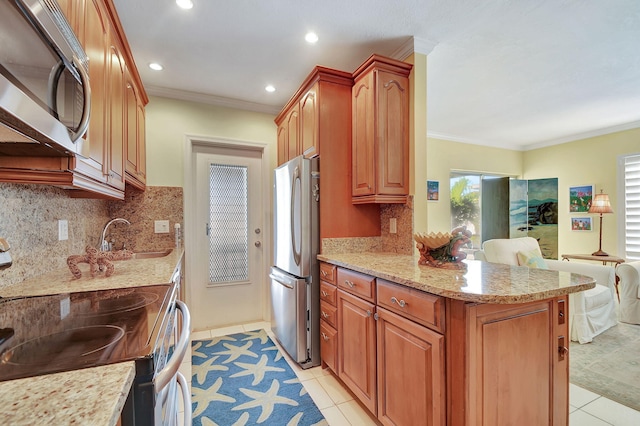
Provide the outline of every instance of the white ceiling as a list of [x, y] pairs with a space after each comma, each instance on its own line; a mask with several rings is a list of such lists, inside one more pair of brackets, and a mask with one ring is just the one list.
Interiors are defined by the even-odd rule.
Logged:
[[[397, 57], [409, 43], [417, 52], [428, 54], [427, 100], [428, 108], [427, 128], [430, 136], [477, 144], [524, 150], [640, 126], [640, 0], [482, 0], [194, 0], [194, 9], [180, 10], [173, 0], [114, 0], [145, 87], [150, 94], [196, 100], [277, 114], [316, 64], [351, 72], [373, 53]], [[304, 34], [311, 29], [321, 38], [315, 46], [304, 42]], [[146, 66], [155, 60], [166, 67], [162, 72], [153, 72]], [[278, 91], [268, 94], [263, 88], [272, 83]]]

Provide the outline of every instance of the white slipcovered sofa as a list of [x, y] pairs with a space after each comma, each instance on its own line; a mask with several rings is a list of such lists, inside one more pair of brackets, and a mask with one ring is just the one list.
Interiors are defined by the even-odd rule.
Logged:
[[[615, 269], [611, 266], [564, 261], [549, 259], [543, 259], [548, 269], [573, 273], [589, 276], [595, 279], [597, 285], [593, 288], [582, 292], [569, 294], [569, 327], [571, 340], [582, 344], [591, 342], [594, 337], [613, 326], [617, 324], [615, 308]], [[513, 265], [519, 265], [518, 253], [530, 253], [537, 250], [538, 256], [542, 257], [537, 240], [531, 237], [486, 240], [483, 244], [483, 249], [475, 252], [473, 257], [477, 260]]]
[[634, 324], [640, 324], [640, 261], [619, 264], [616, 269], [616, 273], [620, 279], [619, 284], [620, 297], [619, 318], [622, 322]]

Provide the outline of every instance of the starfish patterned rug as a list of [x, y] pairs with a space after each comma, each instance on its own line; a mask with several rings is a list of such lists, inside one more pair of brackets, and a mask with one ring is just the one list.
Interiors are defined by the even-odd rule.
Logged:
[[193, 426], [237, 426], [250, 425], [307, 426], [328, 424], [279, 350], [263, 329], [192, 342], [192, 392]]

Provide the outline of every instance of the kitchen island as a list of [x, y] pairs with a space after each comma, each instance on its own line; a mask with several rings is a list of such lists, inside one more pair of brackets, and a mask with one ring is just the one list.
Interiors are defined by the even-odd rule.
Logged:
[[[97, 426], [113, 426], [117, 423], [135, 377], [135, 361], [128, 361], [118, 363], [36, 376], [0, 382], [0, 424], [23, 425], [77, 424], [89, 424]], [[0, 288], [0, 297], [5, 298], [59, 294], [88, 291], [130, 288], [170, 283], [182, 260], [183, 250], [174, 250], [163, 256], [114, 262], [116, 270], [111, 277], [98, 276], [91, 278], [88, 265], [81, 264], [82, 275], [81, 279], [74, 279], [68, 269], [64, 268], [11, 286]]]
[[450, 270], [418, 265], [418, 257], [385, 253], [320, 254], [322, 355], [323, 361], [336, 375], [383, 424], [410, 425], [419, 419], [428, 425], [568, 425], [568, 364], [569, 294], [595, 287], [592, 277], [561, 272], [467, 260], [463, 270]]

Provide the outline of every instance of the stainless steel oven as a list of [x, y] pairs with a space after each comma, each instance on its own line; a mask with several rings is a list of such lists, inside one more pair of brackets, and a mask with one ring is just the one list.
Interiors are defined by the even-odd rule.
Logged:
[[80, 143], [88, 125], [90, 112], [90, 89], [88, 73], [88, 58], [55, 0], [3, 0], [0, 4], [0, 155], [70, 155], [81, 151]]
[[178, 300], [180, 277], [176, 276], [172, 284], [5, 299], [0, 299], [0, 323], [3, 328], [0, 334], [0, 380], [7, 380], [134, 360], [136, 372], [133, 385], [122, 413], [122, 425], [175, 425], [178, 421], [177, 400], [181, 386], [184, 399], [186, 424], [190, 424], [191, 412], [190, 394], [186, 379], [177, 371], [189, 347], [190, 333], [190, 315], [186, 305]]

